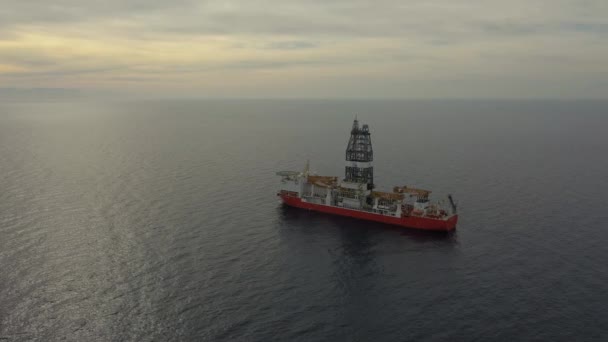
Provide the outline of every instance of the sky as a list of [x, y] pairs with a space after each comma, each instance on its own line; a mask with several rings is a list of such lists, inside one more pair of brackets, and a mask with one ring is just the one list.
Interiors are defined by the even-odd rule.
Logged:
[[375, 0], [306, 0], [199, 0], [0, 0], [0, 92], [15, 94], [39, 90], [152, 97], [369, 98], [604, 98], [608, 92], [608, 0]]

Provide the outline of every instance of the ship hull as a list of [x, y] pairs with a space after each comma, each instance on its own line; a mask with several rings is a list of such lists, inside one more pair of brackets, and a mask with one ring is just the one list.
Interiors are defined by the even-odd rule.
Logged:
[[451, 231], [455, 229], [459, 215], [454, 215], [446, 219], [438, 219], [426, 217], [412, 216], [396, 217], [358, 210], [326, 205], [317, 204], [304, 201], [301, 198], [297, 197], [278, 194], [284, 203], [289, 206], [331, 214], [378, 222], [414, 229], [433, 231]]

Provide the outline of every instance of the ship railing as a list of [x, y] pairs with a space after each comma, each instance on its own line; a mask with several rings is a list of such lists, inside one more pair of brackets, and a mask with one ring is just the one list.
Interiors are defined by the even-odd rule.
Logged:
[[298, 192], [290, 191], [286, 190], [281, 190], [279, 194], [291, 197], [298, 197]]

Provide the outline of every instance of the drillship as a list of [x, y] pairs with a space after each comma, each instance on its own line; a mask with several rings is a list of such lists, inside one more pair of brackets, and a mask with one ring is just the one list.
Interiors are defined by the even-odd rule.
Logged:
[[286, 205], [320, 212], [385, 223], [409, 228], [436, 231], [450, 231], [455, 229], [458, 218], [456, 205], [451, 195], [447, 195], [447, 206], [441, 201], [434, 203], [429, 200], [430, 191], [406, 186], [395, 186], [392, 192], [376, 191], [373, 179], [373, 152], [370, 133], [368, 125], [359, 126], [359, 122], [355, 118], [346, 151], [345, 178], [340, 181], [338, 177], [317, 175], [311, 172], [308, 161], [303, 171], [281, 171], [276, 174], [281, 177], [281, 189], [277, 194]]

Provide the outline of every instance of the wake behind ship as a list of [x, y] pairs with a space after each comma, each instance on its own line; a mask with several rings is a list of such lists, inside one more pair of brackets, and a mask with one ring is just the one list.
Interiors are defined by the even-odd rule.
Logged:
[[281, 188], [278, 194], [285, 205], [332, 214], [379, 222], [417, 229], [439, 231], [450, 231], [455, 229], [458, 218], [455, 204], [451, 195], [447, 197], [449, 207], [444, 206], [444, 201], [433, 203], [429, 200], [431, 191], [404, 186], [395, 186], [392, 192], [375, 191], [373, 179], [373, 149], [368, 125], [359, 126], [359, 122], [355, 118], [346, 152], [345, 178], [340, 181], [338, 177], [316, 175], [311, 172], [307, 161], [304, 171], [281, 171], [276, 174], [281, 177]]

